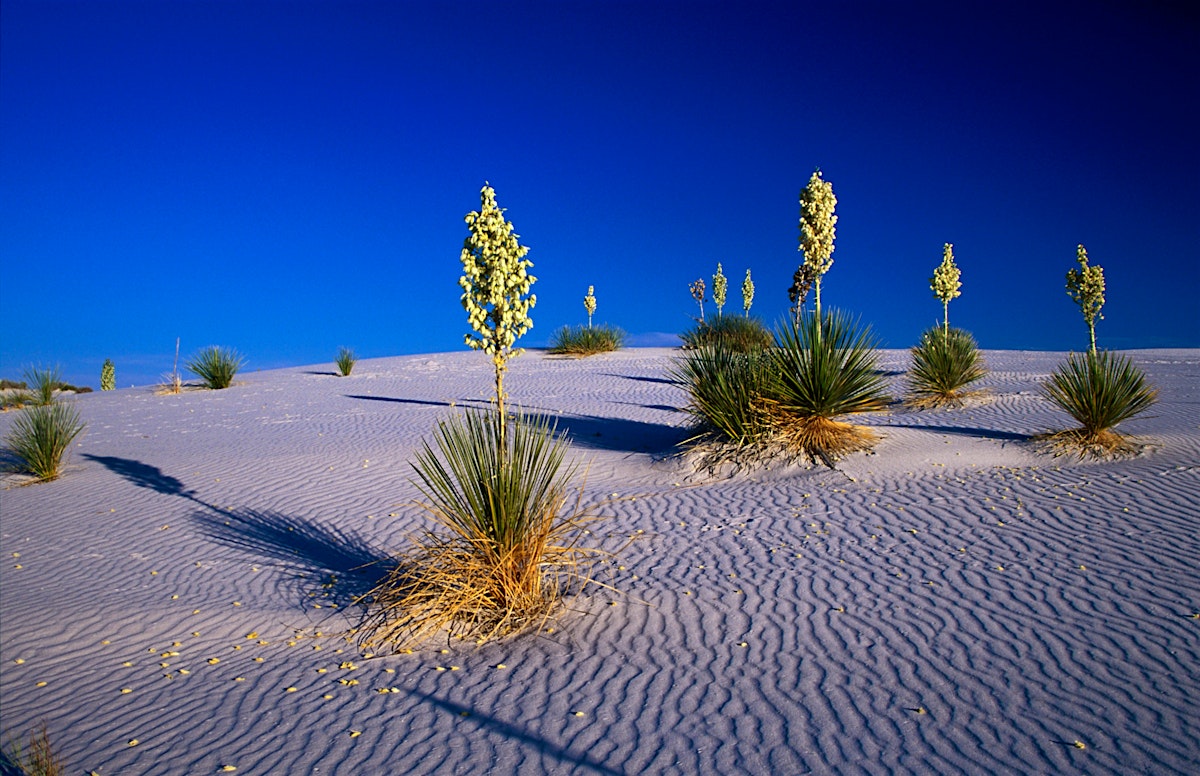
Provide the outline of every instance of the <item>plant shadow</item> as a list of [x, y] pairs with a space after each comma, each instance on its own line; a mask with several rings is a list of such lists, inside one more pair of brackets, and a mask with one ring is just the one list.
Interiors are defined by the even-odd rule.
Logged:
[[158, 468], [132, 459], [83, 453], [82, 457], [101, 464], [113, 472], [121, 476], [134, 485], [167, 495], [174, 495], [195, 500], [195, 492], [187, 489], [180, 480], [164, 473]]
[[1003, 441], [1026, 442], [1033, 440], [1033, 435], [976, 427], [946, 426], [935, 426], [892, 424], [882, 424], [888, 427], [912, 429], [959, 436], [966, 436]]
[[444, 401], [434, 401], [402, 398], [381, 396], [357, 395], [345, 395], [345, 398], [357, 400], [418, 405], [422, 406], [449, 407], [455, 406], [453, 403]]
[[670, 425], [625, 419], [587, 415], [564, 415], [530, 414], [529, 419], [534, 422], [547, 421], [556, 426], [558, 433], [579, 447], [620, 452], [661, 455], [673, 450], [687, 434], [686, 430]]

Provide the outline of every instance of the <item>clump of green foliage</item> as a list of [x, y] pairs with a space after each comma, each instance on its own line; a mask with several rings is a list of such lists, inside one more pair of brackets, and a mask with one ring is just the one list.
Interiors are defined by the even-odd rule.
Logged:
[[335, 358], [335, 364], [341, 376], [348, 376], [350, 375], [357, 360], [353, 350], [344, 346], [339, 348], [338, 352]]
[[962, 405], [968, 398], [979, 393], [966, 388], [986, 375], [977, 343], [969, 333], [961, 329], [935, 326], [922, 334], [919, 343], [911, 349], [912, 364], [908, 376], [908, 396], [905, 402], [911, 406], [923, 409]]
[[106, 359], [102, 365], [100, 383], [100, 387], [102, 391], [108, 391], [115, 390], [116, 386], [115, 366], [110, 359]]
[[756, 318], [733, 316], [727, 318], [721, 316], [706, 322], [698, 322], [696, 326], [680, 335], [685, 349], [692, 349], [719, 343], [727, 346], [734, 351], [743, 352], [768, 349], [774, 345], [773, 334]]
[[52, 481], [60, 476], [66, 451], [85, 428], [78, 411], [70, 402], [53, 402], [49, 404], [34, 406], [24, 410], [16, 417], [5, 440], [6, 445], [16, 458], [13, 467], [15, 471], [32, 475], [40, 481]]
[[494, 191], [485, 183], [481, 210], [466, 216], [471, 232], [460, 255], [464, 268], [462, 301], [475, 334], [467, 334], [467, 344], [491, 354], [496, 371], [494, 410], [468, 412], [439, 423], [433, 447], [426, 442], [413, 467], [435, 529], [422, 533], [394, 571], [368, 595], [369, 615], [362, 637], [364, 646], [397, 648], [442, 633], [480, 643], [541, 626], [556, 610], [564, 597], [580, 590], [591, 581], [587, 568], [599, 553], [578, 546], [585, 534], [581, 492], [571, 505], [569, 481], [576, 469], [564, 462], [568, 446], [548, 420], [529, 419], [520, 414], [510, 419], [504, 407], [503, 373], [517, 338], [533, 326], [528, 314], [535, 297], [526, 297], [535, 279], [527, 271], [531, 265], [495, 201]]
[[11, 741], [0, 755], [0, 771], [7, 776], [59, 776], [65, 773], [65, 766], [58, 754], [54, 751], [50, 742], [46, 725], [43, 723], [39, 731], [30, 733], [27, 748], [18, 740]]
[[1049, 434], [1045, 437], [1057, 448], [1095, 457], [1116, 456], [1135, 453], [1137, 449], [1125, 436], [1113, 430], [1118, 424], [1138, 414], [1153, 405], [1157, 399], [1157, 390], [1148, 383], [1142, 371], [1135, 366], [1130, 358], [1107, 351], [1089, 351], [1081, 355], [1069, 354], [1066, 363], [1057, 368], [1042, 387], [1043, 395], [1066, 412], [1080, 424], [1078, 428]]
[[216, 346], [209, 346], [200, 350], [187, 362], [186, 367], [189, 371], [198, 376], [205, 387], [215, 390], [228, 388], [232, 383], [235, 376], [245, 362], [243, 356], [233, 349]]
[[672, 364], [669, 376], [689, 394], [689, 403], [686, 409], [693, 417], [698, 432], [687, 443], [693, 447], [730, 446], [736, 454], [746, 450], [769, 448], [774, 437], [775, 428], [771, 402], [776, 393], [778, 363], [768, 351], [762, 348], [746, 350], [735, 347], [725, 340], [715, 339], [685, 352], [685, 356]]
[[1102, 267], [1089, 265], [1085, 248], [1081, 243], [1077, 248], [1078, 267], [1067, 272], [1066, 291], [1079, 307], [1089, 329], [1090, 345], [1084, 355], [1069, 354], [1067, 361], [1056, 369], [1042, 388], [1043, 395], [1066, 412], [1080, 424], [1077, 428], [1044, 435], [1055, 448], [1093, 457], [1122, 456], [1136, 453], [1138, 448], [1123, 435], [1113, 430], [1120, 423], [1142, 412], [1157, 401], [1157, 390], [1147, 382], [1144, 374], [1129, 357], [1096, 349], [1095, 324], [1104, 303], [1105, 286]]
[[31, 403], [38, 406], [46, 406], [54, 402], [55, 394], [64, 385], [60, 378], [60, 371], [57, 367], [51, 368], [30, 367], [25, 373], [25, 379], [27, 383], [32, 385]]
[[550, 342], [549, 353], [567, 355], [586, 356], [619, 350], [624, 345], [625, 332], [618, 328], [605, 325], [594, 326], [578, 327], [565, 326], [555, 331]]

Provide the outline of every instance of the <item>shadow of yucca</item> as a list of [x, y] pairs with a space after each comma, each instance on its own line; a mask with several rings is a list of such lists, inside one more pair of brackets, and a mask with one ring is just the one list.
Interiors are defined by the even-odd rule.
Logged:
[[388, 554], [374, 547], [356, 533], [271, 511], [244, 510], [222, 510], [209, 507], [193, 513], [192, 519], [206, 536], [216, 542], [254, 554], [310, 578], [322, 580], [327, 594], [325, 599], [340, 606], [354, 603], [385, 578], [396, 561]]

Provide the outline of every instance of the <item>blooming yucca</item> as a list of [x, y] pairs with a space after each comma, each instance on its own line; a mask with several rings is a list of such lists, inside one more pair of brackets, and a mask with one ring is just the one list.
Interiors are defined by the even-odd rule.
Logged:
[[930, 281], [931, 289], [934, 293], [935, 297], [942, 301], [944, 308], [944, 323], [943, 328], [945, 335], [949, 338], [948, 311], [948, 302], [961, 295], [960, 271], [954, 263], [953, 250], [953, 244], [947, 243], [944, 246], [943, 262], [934, 270], [934, 274]]
[[1078, 304], [1089, 328], [1091, 353], [1096, 353], [1095, 320], [1104, 316], [1099, 312], [1105, 301], [1104, 295], [1105, 285], [1102, 266], [1089, 266], [1086, 249], [1081, 243], [1077, 248], [1077, 261], [1080, 266], [1069, 270], [1066, 276], [1066, 287], [1068, 295]]
[[723, 273], [721, 263], [718, 263], [716, 273], [713, 277], [713, 300], [717, 308], [718, 317], [721, 317], [724, 304], [725, 304], [727, 295], [727, 280]]
[[744, 312], [745, 316], [749, 318], [749, 311], [752, 305], [755, 291], [754, 283], [751, 278], [751, 270], [747, 268], [745, 278], [742, 284], [742, 292]]
[[800, 194], [800, 224], [799, 249], [804, 255], [804, 264], [809, 267], [815, 290], [816, 317], [820, 320], [821, 302], [821, 278], [832, 265], [837, 217], [834, 213], [837, 202], [831, 183], [823, 180], [819, 169], [812, 174], [809, 182]]

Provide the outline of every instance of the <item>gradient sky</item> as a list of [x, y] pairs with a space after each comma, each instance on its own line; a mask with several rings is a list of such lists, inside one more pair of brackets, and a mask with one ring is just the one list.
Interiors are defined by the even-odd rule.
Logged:
[[479, 208], [479, 188], [489, 180], [536, 267], [534, 328], [520, 344], [540, 347], [560, 325], [585, 323], [584, 294], [594, 284], [600, 321], [625, 328], [633, 345], [674, 344], [697, 312], [687, 285], [724, 263], [732, 310], [740, 310], [740, 281], [750, 267], [758, 290], [752, 312], [772, 324], [784, 313], [797, 253], [798, 192], [818, 166], [838, 196], [835, 261], [823, 283], [823, 302], [862, 315], [886, 347], [907, 347], [942, 314], [927, 282], [951, 241], [964, 285], [949, 314], [986, 348], [1071, 350], [1087, 347], [1087, 327], [1063, 288], [1079, 242], [1104, 269], [1109, 291], [1097, 333], [1102, 348], [1200, 347], [1200, 26], [1189, 2], [737, 2], [209, 2], [4, 0], [0, 14], [0, 376], [16, 378], [28, 364], [60, 365], [68, 382], [98, 386], [101, 361], [115, 360], [119, 386], [150, 384], [170, 370], [177, 336], [185, 356], [210, 343], [239, 349], [252, 369], [330, 362], [341, 344], [366, 357], [462, 349], [467, 325], [457, 286], [466, 212]]

